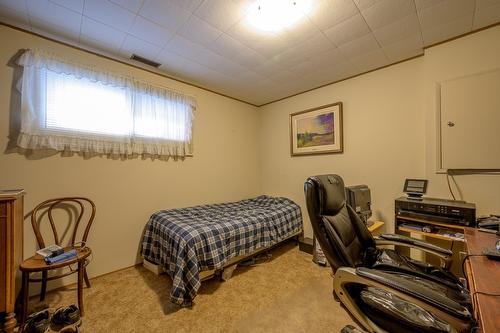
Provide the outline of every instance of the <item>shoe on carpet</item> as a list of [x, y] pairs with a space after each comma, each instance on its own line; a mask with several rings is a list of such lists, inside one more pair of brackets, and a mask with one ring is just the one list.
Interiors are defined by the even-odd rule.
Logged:
[[47, 332], [49, 325], [50, 320], [49, 319], [50, 315], [48, 309], [31, 314], [27, 319], [24, 326], [23, 333], [42, 333]]
[[[50, 321], [50, 325], [52, 330], [58, 331], [67, 328], [73, 327], [78, 327], [81, 323], [80, 311], [76, 305], [70, 305], [70, 306], [58, 308], [53, 314]], [[78, 330], [74, 331], [67, 331], [70, 332], [78, 332]]]
[[74, 326], [68, 326], [59, 331], [58, 333], [80, 333], [80, 330], [78, 326]]

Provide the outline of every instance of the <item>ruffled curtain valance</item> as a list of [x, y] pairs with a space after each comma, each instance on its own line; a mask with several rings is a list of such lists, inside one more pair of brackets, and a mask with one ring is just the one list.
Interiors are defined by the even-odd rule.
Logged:
[[194, 97], [169, 89], [157, 86], [129, 77], [115, 74], [93, 67], [75, 63], [41, 50], [26, 50], [16, 62], [24, 68], [21, 83], [21, 130], [17, 142], [19, 147], [27, 149], [50, 149], [92, 154], [103, 154], [125, 157], [135, 155], [147, 155], [153, 157], [183, 157], [192, 153], [192, 127], [196, 102]]

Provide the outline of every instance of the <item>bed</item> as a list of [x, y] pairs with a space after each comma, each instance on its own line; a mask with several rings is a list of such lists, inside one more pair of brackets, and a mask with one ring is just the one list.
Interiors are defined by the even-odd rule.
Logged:
[[146, 225], [142, 243], [141, 253], [144, 259], [159, 265], [170, 275], [173, 284], [170, 294], [171, 301], [179, 305], [188, 306], [196, 296], [198, 290], [201, 284], [200, 274], [207, 271], [221, 269], [238, 258], [250, 255], [271, 247], [285, 240], [302, 233], [303, 224], [300, 207], [290, 199], [280, 197], [260, 196], [255, 198], [229, 203], [206, 205], [177, 209], [162, 210], [153, 214]]

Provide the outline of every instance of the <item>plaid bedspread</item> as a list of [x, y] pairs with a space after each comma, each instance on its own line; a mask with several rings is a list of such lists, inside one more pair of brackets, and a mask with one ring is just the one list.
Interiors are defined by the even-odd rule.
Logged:
[[199, 274], [201, 270], [220, 269], [231, 258], [241, 255], [249, 254], [260, 248], [271, 246], [302, 230], [302, 217], [300, 207], [289, 199], [280, 197], [260, 196], [256, 198], [229, 203], [196, 206], [188, 208], [163, 210], [154, 213], [147, 224], [142, 242], [142, 254], [144, 258], [163, 266], [172, 279], [173, 283], [170, 295], [172, 302], [182, 305], [189, 305], [196, 295], [201, 284]]

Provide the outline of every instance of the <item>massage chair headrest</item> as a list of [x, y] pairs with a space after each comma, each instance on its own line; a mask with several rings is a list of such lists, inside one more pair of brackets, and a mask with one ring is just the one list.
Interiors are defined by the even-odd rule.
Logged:
[[330, 216], [335, 215], [345, 206], [345, 188], [343, 180], [340, 176], [332, 174], [328, 175], [321, 175], [309, 177], [309, 179], [315, 183], [318, 190], [319, 202], [319, 215], [326, 215]]

